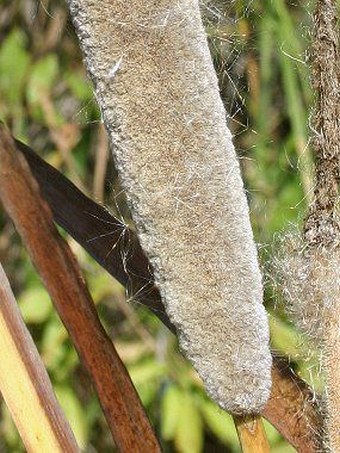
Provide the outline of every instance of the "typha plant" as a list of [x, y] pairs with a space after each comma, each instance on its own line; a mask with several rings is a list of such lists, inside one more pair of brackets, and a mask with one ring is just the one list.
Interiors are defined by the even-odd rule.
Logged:
[[231, 136], [226, 124], [226, 115], [219, 93], [217, 81], [201, 20], [198, 0], [117, 1], [69, 0], [70, 10], [84, 56], [87, 69], [94, 84], [95, 93], [109, 137], [116, 165], [125, 190], [141, 243], [153, 267], [155, 278], [168, 314], [177, 329], [181, 348], [200, 374], [211, 397], [223, 408], [234, 414], [259, 412], [269, 397], [271, 382], [271, 357], [268, 344], [269, 336], [266, 314], [262, 302], [263, 295], [261, 277], [249, 217], [247, 201]]
[[340, 247], [339, 205], [340, 155], [340, 65], [338, 21], [336, 2], [317, 0], [315, 8], [311, 54], [312, 70], [312, 85], [315, 91], [316, 100], [311, 120], [312, 130], [312, 142], [315, 153], [315, 177], [314, 196], [305, 223], [303, 232], [285, 237], [285, 255], [279, 263], [281, 272], [283, 292], [288, 303], [288, 308], [301, 331], [307, 334], [310, 341], [319, 348], [322, 372], [325, 377], [324, 403], [320, 403], [324, 416], [323, 442], [325, 450], [333, 452], [340, 452]]

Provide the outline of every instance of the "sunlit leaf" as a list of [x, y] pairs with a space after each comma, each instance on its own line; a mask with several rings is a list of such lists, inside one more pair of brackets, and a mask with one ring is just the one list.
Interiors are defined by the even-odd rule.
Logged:
[[18, 301], [22, 315], [26, 323], [33, 323], [38, 324], [42, 323], [47, 320], [47, 319], [53, 310], [53, 306], [49, 296], [47, 292], [40, 286], [35, 287], [30, 287], [20, 295]]
[[234, 450], [232, 451], [238, 451], [239, 447], [239, 442], [237, 434], [233, 420], [231, 416], [227, 413], [221, 409], [215, 404], [208, 400], [202, 400], [200, 407], [201, 412], [205, 422], [208, 428], [219, 440], [221, 442]]
[[203, 445], [204, 434], [202, 418], [200, 413], [191, 394], [187, 392], [183, 392], [181, 403], [181, 410], [178, 417], [178, 422], [176, 428], [175, 438], [174, 439], [176, 447], [179, 453], [199, 453], [202, 451]]
[[13, 107], [23, 100], [22, 99], [24, 84], [30, 62], [30, 57], [26, 50], [26, 38], [24, 33], [18, 29], [14, 29], [3, 41], [0, 48], [0, 91], [2, 100], [6, 99], [7, 107]]
[[135, 385], [151, 382], [149, 381], [157, 379], [164, 375], [165, 365], [154, 360], [154, 359], [150, 359], [129, 367], [129, 372], [132, 379]]
[[33, 104], [39, 103], [40, 101], [41, 92], [50, 92], [56, 79], [58, 72], [58, 61], [55, 55], [51, 54], [42, 59], [37, 61], [32, 68], [28, 85], [27, 94], [28, 101]]
[[61, 405], [70, 424], [78, 443], [81, 449], [85, 449], [88, 439], [89, 432], [88, 427], [86, 412], [75, 395], [74, 391], [68, 387], [64, 387], [58, 386], [55, 390], [58, 399]]
[[162, 399], [161, 404], [161, 428], [162, 436], [164, 439], [169, 441], [174, 439], [179, 418], [179, 415], [181, 411], [182, 405], [183, 392], [179, 388], [174, 385], [170, 385], [166, 390]]
[[65, 341], [67, 338], [67, 333], [65, 329], [61, 323], [58, 318], [54, 318], [46, 325], [41, 344], [41, 352], [43, 360], [46, 365], [49, 369], [57, 370], [62, 360], [67, 352], [67, 350], [64, 345]]
[[68, 85], [72, 92], [75, 97], [82, 101], [89, 101], [94, 96], [93, 91], [91, 84], [88, 79], [84, 75], [84, 73], [69, 72], [66, 76], [66, 80]]
[[293, 358], [298, 358], [301, 354], [301, 340], [298, 335], [295, 329], [290, 325], [286, 323], [278, 318], [272, 316], [269, 318], [270, 322], [271, 336], [272, 348], [282, 354], [286, 354]]
[[151, 403], [158, 391], [160, 383], [160, 379], [164, 376], [165, 366], [164, 364], [159, 363], [153, 359], [149, 359], [147, 360], [129, 367], [128, 368], [131, 378], [144, 405], [147, 406]]
[[58, 61], [56, 55], [50, 54], [36, 62], [32, 68], [28, 82], [26, 91], [27, 95], [27, 100], [32, 112], [36, 119], [55, 126], [63, 123], [63, 118], [53, 106], [53, 101], [52, 90], [59, 70]]

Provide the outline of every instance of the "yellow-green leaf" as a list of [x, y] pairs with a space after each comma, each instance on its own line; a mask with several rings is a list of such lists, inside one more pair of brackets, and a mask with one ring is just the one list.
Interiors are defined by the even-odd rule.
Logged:
[[166, 390], [161, 402], [161, 428], [162, 436], [165, 440], [169, 441], [174, 439], [175, 434], [178, 421], [181, 410], [182, 404], [183, 392], [177, 387], [171, 384]]
[[47, 292], [41, 287], [32, 287], [27, 290], [23, 292], [18, 300], [19, 306], [23, 317], [26, 323], [31, 323], [38, 324], [42, 323], [47, 320], [53, 309], [53, 305]]
[[58, 399], [70, 424], [79, 445], [82, 450], [87, 446], [88, 436], [89, 432], [87, 420], [87, 415], [80, 403], [74, 392], [70, 388], [61, 386], [60, 387], [56, 387], [55, 391]]
[[233, 420], [231, 416], [227, 413], [221, 409], [215, 404], [208, 400], [204, 400], [200, 405], [201, 412], [204, 420], [206, 424], [209, 429], [219, 440], [221, 442], [226, 445], [234, 451], [239, 451], [239, 442], [237, 434]]
[[204, 435], [203, 426], [201, 415], [192, 396], [188, 393], [183, 393], [181, 404], [181, 410], [179, 414], [175, 437], [174, 441], [178, 452], [181, 453], [199, 453], [202, 451]]

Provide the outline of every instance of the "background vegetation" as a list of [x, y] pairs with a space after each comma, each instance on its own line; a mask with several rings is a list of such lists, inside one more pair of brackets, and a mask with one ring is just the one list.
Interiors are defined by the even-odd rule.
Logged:
[[[296, 372], [319, 388], [313, 355], [284, 316], [271, 284], [271, 273], [264, 264], [270, 262], [275, 236], [292, 222], [300, 223], [312, 193], [311, 166], [312, 158], [308, 143], [308, 119], [313, 98], [309, 83], [309, 68], [307, 58], [312, 2], [275, 0], [229, 1], [205, 0], [202, 9], [230, 126], [235, 136], [235, 144], [241, 160], [251, 208], [252, 221], [268, 283], [266, 301], [270, 314], [273, 350], [289, 358]], [[105, 135], [92, 89], [84, 71], [78, 46], [65, 3], [55, 0], [0, 0], [0, 119], [6, 122], [16, 137], [26, 142], [49, 162], [67, 175], [77, 186], [130, 223], [129, 214], [110, 158]], [[103, 271], [78, 245], [68, 238], [80, 263], [102, 319], [130, 373], [166, 451], [187, 453], [210, 452], [239, 452], [239, 445], [231, 417], [221, 411], [207, 398], [193, 369], [179, 353], [175, 339], [159, 321], [129, 298], [126, 304], [123, 288]], [[0, 261], [4, 264], [27, 324], [35, 340], [61, 402], [82, 448], [88, 452], [108, 452], [113, 450], [112, 441], [97, 401], [64, 329], [22, 246], [12, 225], [0, 210]], [[0, 417], [0, 451], [21, 452], [23, 448], [6, 408], [2, 402]], [[274, 453], [293, 451], [272, 427], [265, 424]], [[108, 254], [113, 245], [108, 236]]]

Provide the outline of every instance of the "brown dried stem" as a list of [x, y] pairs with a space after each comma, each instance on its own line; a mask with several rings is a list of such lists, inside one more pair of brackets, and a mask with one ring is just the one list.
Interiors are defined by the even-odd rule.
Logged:
[[[305, 226], [305, 236], [308, 247], [308, 254], [306, 258], [316, 265], [317, 275], [313, 282], [317, 289], [325, 285], [327, 278], [332, 281], [334, 270], [328, 264], [338, 251], [340, 244], [339, 199], [340, 163], [340, 62], [339, 21], [336, 0], [316, 0], [313, 29], [312, 54], [312, 84], [316, 94], [316, 102], [312, 118], [313, 138], [313, 143], [316, 156], [316, 183], [313, 202]], [[323, 309], [321, 319], [319, 319], [323, 354], [323, 364], [326, 374], [326, 406], [327, 412], [325, 424], [328, 447], [333, 451], [340, 451], [340, 304], [339, 300], [340, 294], [332, 288], [327, 288], [325, 294], [318, 302]], [[327, 256], [326, 260], [320, 258], [321, 254]]]
[[[25, 156], [33, 173], [40, 185], [41, 191], [52, 209], [55, 221], [61, 225], [70, 235], [90, 253], [99, 264], [128, 289], [129, 293], [139, 302], [151, 310], [171, 331], [175, 333], [175, 329], [168, 319], [161, 301], [160, 295], [153, 283], [153, 278], [151, 269], [134, 232], [128, 228], [115, 218], [103, 207], [97, 204], [83, 194], [66, 178], [55, 169], [38, 157], [28, 146], [16, 141], [17, 147]], [[279, 430], [284, 437], [301, 453], [312, 453], [318, 450], [318, 438], [317, 434], [320, 424], [320, 419], [315, 409], [313, 393], [308, 386], [295, 375], [288, 366], [274, 357], [272, 375], [272, 392], [270, 400], [261, 414]]]
[[307, 243], [311, 246], [319, 245], [332, 247], [339, 243], [340, 234], [338, 213], [340, 170], [339, 164], [340, 154], [340, 71], [339, 24], [337, 16], [336, 0], [317, 0], [315, 8], [311, 56], [312, 62], [312, 85], [317, 97], [312, 118], [313, 143], [316, 159], [315, 168], [316, 172], [314, 198], [305, 227]]
[[160, 452], [158, 443], [130, 378], [111, 341], [100, 322], [90, 295], [79, 271], [77, 263], [69, 248], [59, 235], [53, 223], [52, 216], [47, 204], [41, 199], [37, 185], [31, 175], [25, 159], [20, 154], [16, 154], [14, 143], [4, 127], [0, 126], [0, 196], [6, 210], [14, 222], [49, 292], [59, 314], [70, 335], [82, 362], [87, 369], [91, 377], [110, 428], [117, 445], [122, 452]]
[[289, 365], [284, 359], [273, 356], [272, 381], [272, 390], [270, 399], [262, 412], [263, 417], [273, 424], [280, 433], [285, 437], [288, 442], [296, 448], [299, 453], [307, 453], [319, 451], [319, 441], [321, 421], [321, 417], [319, 413], [315, 394], [292, 370]]

